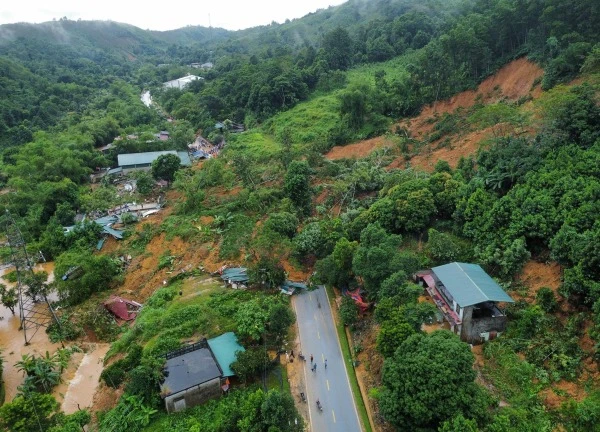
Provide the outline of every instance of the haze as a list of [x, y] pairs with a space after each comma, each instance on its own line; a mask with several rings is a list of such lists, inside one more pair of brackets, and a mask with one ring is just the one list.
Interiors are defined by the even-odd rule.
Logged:
[[220, 27], [231, 30], [237, 30], [256, 26], [269, 24], [273, 21], [281, 23], [288, 19], [298, 18], [322, 8], [342, 4], [346, 0], [305, 0], [301, 1], [257, 0], [251, 2], [243, 0], [225, 0], [206, 2], [175, 3], [157, 2], [128, 2], [112, 0], [106, 0], [102, 2], [82, 2], [78, 0], [55, 0], [51, 2], [38, 0], [27, 2], [4, 2], [0, 7], [0, 24], [20, 22], [40, 23], [66, 17], [73, 20], [109, 20], [131, 24], [143, 29], [158, 30], [170, 30], [192, 25]]

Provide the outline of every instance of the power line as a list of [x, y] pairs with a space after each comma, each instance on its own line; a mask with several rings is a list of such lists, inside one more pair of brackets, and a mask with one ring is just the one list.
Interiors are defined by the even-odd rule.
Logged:
[[27, 253], [26, 244], [22, 234], [15, 220], [7, 209], [5, 215], [5, 231], [11, 254], [11, 261], [14, 266], [17, 277], [17, 287], [19, 304], [20, 322], [20, 326], [19, 330], [23, 330], [25, 342], [27, 346], [41, 327], [48, 327], [53, 321], [58, 327], [60, 333], [61, 331], [61, 326], [47, 297], [47, 294], [43, 288], [37, 292], [40, 287], [30, 286], [36, 283], [34, 275], [32, 261]]

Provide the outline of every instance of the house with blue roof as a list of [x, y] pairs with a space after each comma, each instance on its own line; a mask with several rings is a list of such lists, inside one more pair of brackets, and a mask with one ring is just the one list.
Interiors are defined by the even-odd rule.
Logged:
[[450, 325], [450, 330], [459, 335], [463, 341], [475, 344], [493, 339], [505, 330], [507, 322], [506, 316], [498, 304], [513, 303], [513, 299], [477, 264], [454, 262], [419, 272], [414, 275], [415, 281], [423, 285], [445, 319]]
[[229, 378], [235, 375], [231, 368], [231, 364], [236, 361], [236, 353], [245, 349], [238, 343], [236, 336], [232, 331], [211, 339], [203, 339], [198, 342], [165, 354], [165, 363], [163, 367], [163, 379], [161, 385], [161, 396], [164, 400], [166, 409], [169, 413], [181, 411], [189, 407], [201, 404], [213, 398], [217, 398], [229, 390]]

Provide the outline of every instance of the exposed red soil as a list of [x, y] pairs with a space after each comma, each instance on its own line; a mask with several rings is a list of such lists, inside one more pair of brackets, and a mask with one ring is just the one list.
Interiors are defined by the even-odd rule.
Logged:
[[581, 401], [586, 396], [586, 392], [583, 389], [582, 383], [581, 383], [562, 380], [552, 385], [550, 388], [545, 389], [540, 392], [540, 397], [545, 405], [549, 408], [554, 409], [558, 409], [565, 402], [569, 400]]
[[[467, 157], [474, 154], [478, 151], [481, 142], [494, 136], [494, 128], [490, 127], [485, 129], [468, 133], [464, 136], [451, 141], [451, 144], [447, 146], [433, 149], [433, 144], [427, 148], [431, 150], [430, 152], [425, 151], [413, 157], [410, 161], [411, 166], [416, 167], [429, 172], [433, 171], [435, 164], [440, 160], [446, 160], [452, 168], [456, 167], [461, 157]], [[399, 158], [390, 165], [404, 163], [404, 158]]]
[[288, 259], [282, 259], [281, 263], [285, 270], [288, 275], [288, 279], [292, 281], [305, 281], [309, 278], [312, 271], [311, 269], [301, 269], [297, 268], [290, 263]]
[[364, 158], [377, 149], [389, 146], [393, 146], [394, 144], [390, 139], [385, 136], [380, 136], [344, 146], [335, 146], [324, 156], [330, 160], [360, 158]]
[[473, 106], [478, 96], [482, 97], [482, 102], [494, 102], [504, 98], [512, 100], [517, 100], [530, 94], [535, 80], [539, 78], [543, 75], [543, 70], [539, 66], [523, 57], [513, 61], [501, 68], [498, 72], [484, 80], [475, 91], [471, 90], [460, 93], [447, 100], [437, 102], [423, 109], [419, 117], [426, 118], [430, 117], [436, 113], [450, 113], [461, 107], [466, 108]]
[[[545, 263], [529, 260], [525, 265], [519, 276], [519, 281], [529, 288], [528, 294], [525, 300], [532, 302], [534, 301], [537, 291], [543, 287], [547, 287], [556, 293], [561, 283], [561, 266], [555, 262]], [[515, 297], [520, 297], [517, 295], [512, 295]]]
[[[424, 108], [419, 115], [413, 118], [401, 120], [396, 126], [406, 129], [412, 138], [421, 140], [433, 131], [437, 116], [446, 113], [451, 113], [460, 108], [465, 109], [472, 107], [476, 102], [487, 103], [493, 103], [505, 99], [515, 101], [523, 97], [538, 98], [542, 92], [539, 86], [534, 86], [534, 82], [542, 76], [543, 70], [537, 65], [524, 58], [520, 58], [506, 65], [495, 74], [489, 77], [480, 84], [476, 90], [470, 90], [459, 93], [449, 99], [436, 102]], [[431, 144], [418, 155], [414, 157], [411, 165], [430, 171], [439, 159], [447, 160], [451, 166], [455, 167], [461, 156], [467, 156], [474, 153], [477, 149], [480, 141], [490, 137], [494, 132], [493, 127], [470, 133], [451, 140], [450, 146], [436, 150], [439, 141]], [[367, 157], [373, 150], [382, 146], [380, 140], [382, 136], [345, 146], [335, 147], [325, 156], [329, 159], [337, 159], [347, 157]], [[392, 163], [388, 168], [404, 167], [405, 161], [403, 155]]]

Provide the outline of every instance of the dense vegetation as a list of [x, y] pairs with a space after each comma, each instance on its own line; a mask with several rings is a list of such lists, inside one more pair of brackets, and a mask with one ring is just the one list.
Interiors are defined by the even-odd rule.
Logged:
[[[60, 22], [0, 27], [13, 35], [0, 41], [0, 92], [1, 206], [16, 217], [30, 249], [56, 261], [56, 275], [74, 275], [53, 283], [62, 303], [61, 326], [48, 329], [52, 340], [76, 340], [85, 330], [113, 344], [102, 377], [103, 384], [124, 391], [116, 406], [96, 418], [99, 430], [195, 430], [284, 431], [298, 416], [278, 366], [264, 350], [279, 351], [294, 320], [288, 304], [271, 290], [286, 279], [282, 263], [316, 275], [312, 279], [343, 291], [360, 288], [368, 301], [376, 305], [371, 317], [378, 327], [374, 357], [382, 360], [370, 396], [376, 401], [378, 420], [400, 430], [445, 431], [498, 431], [595, 430], [599, 416], [597, 387], [588, 369], [597, 365], [600, 328], [600, 44], [600, 16], [595, 1], [438, 1], [354, 0], [294, 21], [236, 32], [188, 28], [173, 32], [148, 32], [115, 23]], [[426, 335], [421, 328], [435, 319], [436, 308], [418, 300], [423, 291], [408, 280], [416, 270], [456, 260], [478, 262], [520, 300], [507, 309], [511, 325], [501, 339], [485, 345], [480, 372], [488, 388], [475, 382], [474, 357], [466, 345], [445, 330]], [[162, 157], [152, 166], [152, 177], [170, 182], [173, 211], [159, 224], [127, 222], [124, 241], [116, 253], [93, 253], [102, 229], [93, 222], [74, 223], [78, 214], [103, 214], [115, 205], [157, 197], [161, 193], [149, 174], [132, 175], [138, 190], [126, 194], [107, 180], [91, 187], [89, 175], [101, 167], [115, 166], [117, 154], [141, 151], [185, 149], [197, 132], [225, 147], [219, 156], [189, 170], [179, 170], [175, 157]], [[247, 349], [232, 366], [241, 380], [240, 388], [223, 398], [171, 417], [162, 412], [159, 390], [161, 356], [190, 339], [213, 336], [234, 329]], [[525, 109], [525, 100], [482, 104], [437, 118], [432, 135], [421, 141], [399, 127], [389, 132], [392, 121], [418, 113], [423, 105], [473, 87], [508, 61], [526, 55], [544, 67], [543, 95]], [[18, 366], [27, 377], [16, 398], [0, 408], [0, 425], [11, 430], [31, 430], [33, 405], [45, 430], [72, 431], [91, 421], [88, 413], [64, 416], [49, 393], [58, 382], [69, 351], [59, 350], [55, 355], [23, 357]], [[132, 328], [119, 328], [96, 304], [123, 281], [127, 271], [124, 256], [147, 257], [153, 238], [165, 243], [153, 273], [166, 282], [150, 296]], [[504, 124], [532, 127], [527, 133], [496, 134], [478, 153], [461, 159], [455, 168], [440, 160], [432, 173], [389, 167], [394, 158], [405, 159], [463, 127], [484, 128]], [[183, 258], [167, 248], [175, 236], [192, 251], [247, 265], [253, 291], [222, 291], [200, 270], [184, 268]], [[559, 292], [541, 288], [531, 300], [516, 276], [530, 259], [559, 262], [563, 270]], [[334, 146], [386, 133], [395, 146], [359, 160], [330, 161], [322, 156]], [[541, 394], [560, 382], [575, 382], [587, 378], [587, 396], [550, 409], [544, 406]], [[344, 296], [338, 315], [351, 329], [372, 330], [353, 302]], [[163, 89], [160, 83], [193, 72], [204, 76], [183, 90]], [[150, 89], [159, 107], [147, 109], [138, 98], [143, 89]], [[14, 307], [15, 291], [1, 287], [0, 301]], [[201, 72], [186, 65], [214, 60], [215, 68]], [[267, 368], [280, 374], [281, 383], [268, 383]], [[580, 340], [592, 337], [592, 351], [583, 351]], [[171, 134], [168, 142], [153, 135], [163, 129]], [[46, 288], [44, 274], [29, 285]], [[232, 122], [243, 123], [248, 131], [237, 134]], [[564, 85], [582, 73], [581, 83]], [[194, 283], [207, 284], [199, 296]], [[96, 148], [112, 143], [106, 155]], [[76, 225], [66, 234], [62, 227]]]

